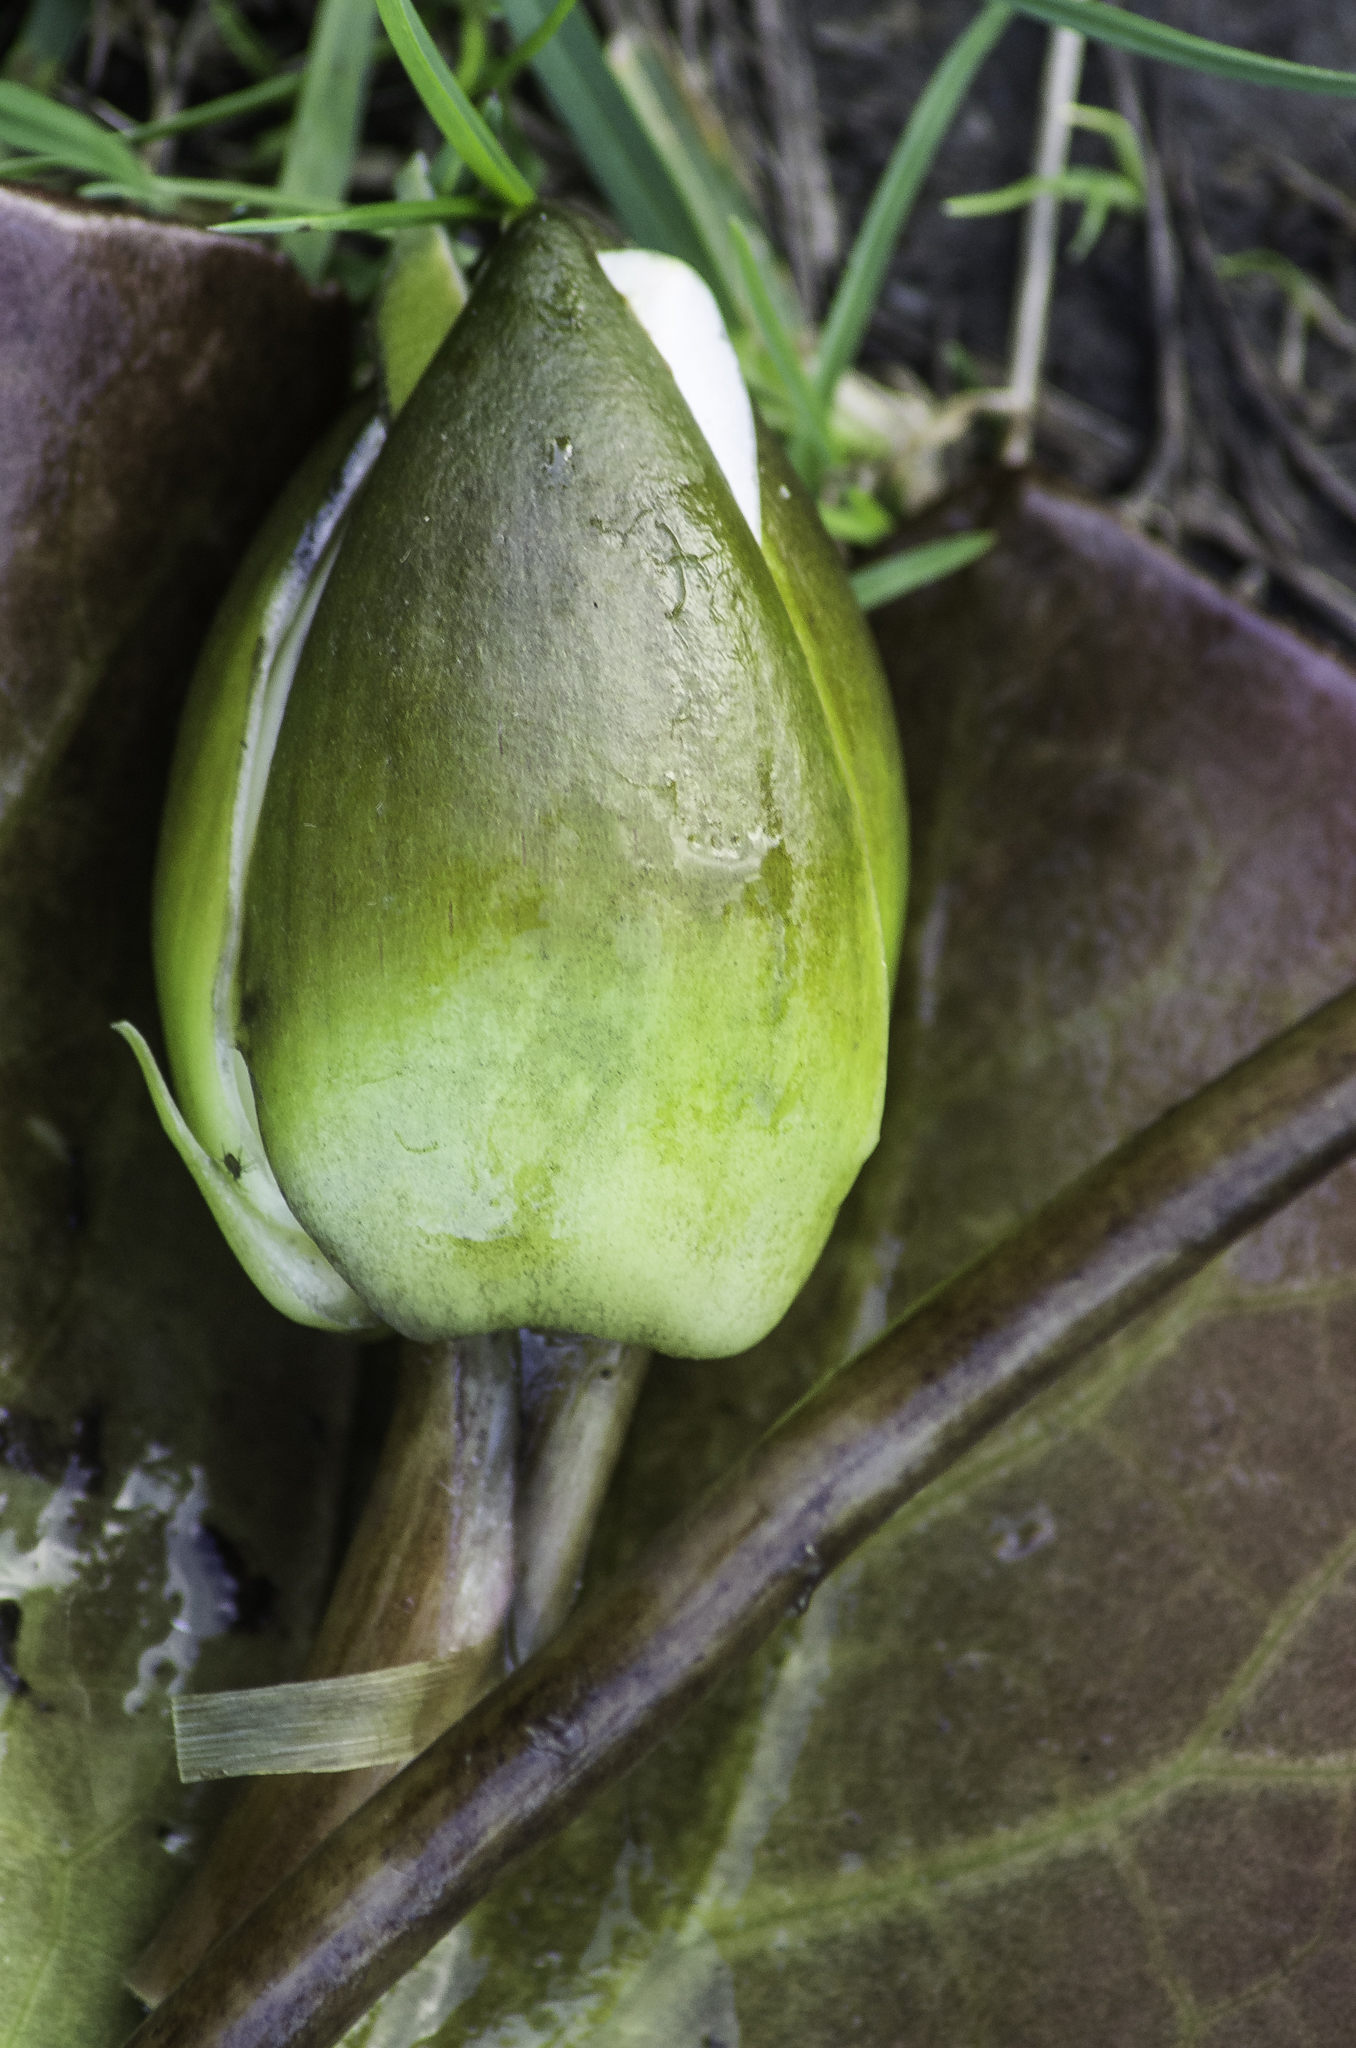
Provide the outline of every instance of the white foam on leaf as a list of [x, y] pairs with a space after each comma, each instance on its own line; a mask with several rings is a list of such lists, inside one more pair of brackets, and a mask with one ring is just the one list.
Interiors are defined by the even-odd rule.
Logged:
[[79, 1525], [75, 1513], [84, 1496], [88, 1477], [73, 1464], [38, 1516], [35, 1544], [22, 1550], [12, 1529], [0, 1530], [0, 1598], [21, 1600], [29, 1593], [64, 1589], [74, 1583], [80, 1568]]

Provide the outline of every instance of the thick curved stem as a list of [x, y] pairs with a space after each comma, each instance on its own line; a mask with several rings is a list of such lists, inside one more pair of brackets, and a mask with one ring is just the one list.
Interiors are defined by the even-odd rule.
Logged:
[[[515, 1332], [436, 1345], [403, 1347], [397, 1400], [376, 1477], [307, 1664], [306, 1677], [325, 1678], [457, 1656], [459, 1684], [426, 1734], [429, 1741], [470, 1706], [498, 1672], [502, 1627], [514, 1584], [514, 1498], [518, 1395]], [[255, 1777], [237, 1798], [195, 1878], [136, 1967], [130, 1986], [149, 2004], [158, 2004], [210, 1947], [349, 1814], [396, 1773], [393, 1765], [354, 1771]]]

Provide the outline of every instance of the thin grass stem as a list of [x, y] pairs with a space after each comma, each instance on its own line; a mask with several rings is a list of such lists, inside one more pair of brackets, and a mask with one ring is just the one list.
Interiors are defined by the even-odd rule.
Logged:
[[828, 406], [839, 378], [856, 358], [876, 304], [894, 250], [939, 149], [978, 71], [1012, 20], [1013, 8], [1006, 0], [988, 0], [980, 15], [949, 49], [923, 91], [889, 161], [852, 248], [821, 333], [815, 384], [822, 404]]
[[728, 227], [745, 297], [773, 367], [782, 396], [795, 424], [789, 451], [793, 463], [811, 489], [816, 491], [830, 457], [826, 408], [802, 363], [794, 338], [784, 324], [743, 223], [737, 216], [730, 216]]
[[1339, 97], [1356, 97], [1356, 73], [1273, 58], [1176, 29], [1102, 0], [1011, 0], [1016, 11], [1054, 27], [1063, 27], [1129, 52], [1244, 83]]

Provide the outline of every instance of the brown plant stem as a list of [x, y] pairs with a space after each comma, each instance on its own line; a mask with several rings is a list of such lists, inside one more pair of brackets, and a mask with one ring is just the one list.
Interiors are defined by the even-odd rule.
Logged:
[[363, 2011], [462, 1917], [510, 1863], [552, 1834], [642, 1755], [892, 1513], [1030, 1397], [1356, 1149], [1356, 990], [1313, 1014], [1110, 1155], [804, 1399], [623, 1574], [577, 1611], [565, 1630], [349, 1819], [137, 2030], [134, 2048], [330, 2048]]
[[[463, 1708], [470, 1705], [492, 1677], [513, 1582], [514, 1457], [518, 1400], [514, 1333], [444, 1344], [403, 1346], [397, 1400], [373, 1486], [306, 1666], [307, 1678], [325, 1678], [461, 1654], [464, 1660]], [[396, 1773], [393, 1766], [335, 1773], [268, 1776], [251, 1779], [230, 1810], [203, 1864], [128, 1980], [145, 2002], [158, 2005], [220, 1936], [254, 1906], [350, 1813]]]

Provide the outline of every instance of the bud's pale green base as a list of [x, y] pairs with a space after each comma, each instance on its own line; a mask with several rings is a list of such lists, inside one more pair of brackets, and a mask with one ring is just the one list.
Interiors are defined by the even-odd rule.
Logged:
[[813, 514], [772, 449], [764, 450], [762, 548], [661, 356], [570, 221], [538, 208], [511, 230], [395, 425], [351, 513], [287, 695], [244, 887], [235, 1030], [249, 1070], [266, 1161], [292, 1213], [351, 1290], [388, 1325], [421, 1338], [534, 1322], [696, 1355], [731, 1352], [764, 1334], [802, 1282], [880, 1125], [889, 989], [903, 903], [903, 809], [897, 747], [871, 643]]

